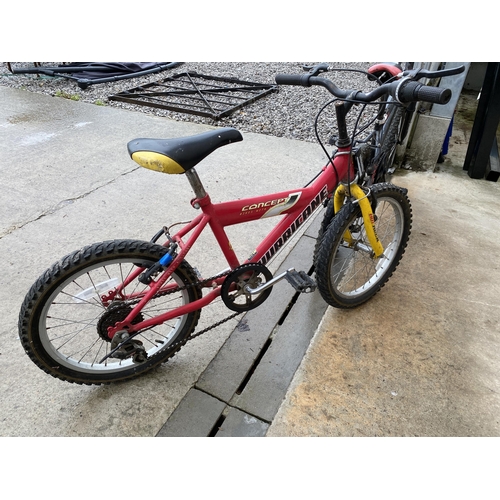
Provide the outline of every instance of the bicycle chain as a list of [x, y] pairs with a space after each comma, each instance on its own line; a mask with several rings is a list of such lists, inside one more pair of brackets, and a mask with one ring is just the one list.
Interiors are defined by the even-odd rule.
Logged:
[[[198, 332], [192, 334], [186, 338], [171, 345], [170, 350], [174, 353], [178, 350], [177, 347], [181, 348], [189, 341], [197, 337], [202, 335], [243, 313], [241, 312], [237, 312], [213, 324]], [[163, 296], [198, 286], [203, 286], [209, 284], [222, 277], [226, 276], [232, 271], [230, 270], [200, 281], [193, 282], [169, 291], [160, 292], [153, 297], [154, 298]], [[133, 301], [126, 301], [127, 304], [135, 304], [141, 301], [137, 299]], [[132, 339], [144, 330], [142, 330], [132, 335], [128, 340]]]

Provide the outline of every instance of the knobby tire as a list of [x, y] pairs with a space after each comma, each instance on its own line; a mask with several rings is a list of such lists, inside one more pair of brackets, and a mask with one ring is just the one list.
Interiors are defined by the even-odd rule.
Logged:
[[[101, 295], [121, 283], [127, 275], [138, 266], [144, 268], [158, 261], [168, 251], [165, 247], [147, 242], [132, 240], [113, 240], [90, 245], [68, 255], [53, 265], [33, 284], [22, 305], [19, 318], [19, 331], [21, 342], [26, 352], [35, 364], [50, 375], [69, 382], [81, 384], [101, 384], [131, 379], [150, 370], [164, 362], [176, 353], [196, 327], [200, 314], [199, 310], [156, 326], [139, 334], [136, 339], [142, 342], [148, 356], [145, 362], [136, 363], [130, 358], [121, 360], [113, 358], [100, 362], [111, 350], [110, 339], [106, 337], [107, 328], [124, 319], [138, 300], [115, 300], [106, 308], [102, 301]], [[147, 319], [179, 306], [200, 299], [202, 294], [198, 286], [195, 272], [185, 260], [175, 271], [167, 283], [176, 283], [181, 289], [169, 294], [159, 294], [151, 299], [141, 312], [139, 320]], [[147, 291], [148, 287], [135, 279], [125, 290], [125, 294], [135, 294]], [[100, 285], [107, 289], [101, 293]]]
[[[376, 230], [384, 249], [383, 255], [377, 259], [373, 258], [370, 245], [365, 230], [362, 215], [358, 204], [348, 201], [335, 216], [320, 240], [317, 252], [315, 269], [318, 288], [322, 297], [329, 305], [339, 308], [351, 308], [361, 305], [375, 295], [389, 279], [398, 265], [405, 251], [411, 230], [412, 211], [405, 189], [386, 183], [371, 186], [372, 194], [376, 200], [376, 208], [374, 213], [376, 218]], [[345, 236], [349, 229], [355, 243], [347, 243]]]

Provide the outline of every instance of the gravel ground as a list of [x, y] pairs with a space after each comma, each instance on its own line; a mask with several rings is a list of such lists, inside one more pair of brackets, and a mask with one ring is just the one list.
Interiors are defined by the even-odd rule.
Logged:
[[[133, 110], [167, 117], [174, 120], [222, 126], [232, 126], [243, 132], [252, 132], [298, 140], [317, 142], [314, 130], [314, 120], [318, 111], [331, 97], [325, 88], [311, 87], [312, 88], [280, 86], [279, 91], [270, 94], [234, 112], [229, 116], [216, 121], [212, 118], [108, 100], [110, 96], [152, 82], [157, 82], [175, 74], [187, 72], [196, 72], [200, 74], [275, 85], [275, 75], [279, 73], [303, 73], [302, 66], [309, 63], [288, 62], [264, 63], [229, 62], [219, 63], [208, 62], [206, 63], [184, 63], [179, 67], [144, 77], [93, 85], [84, 90], [80, 89], [76, 82], [63, 78], [51, 77], [26, 74], [13, 74], [9, 71], [6, 63], [0, 63], [0, 85], [24, 89], [29, 91], [42, 93], [61, 98], [70, 98], [84, 102]], [[374, 84], [368, 81], [364, 74], [352, 72], [334, 72], [326, 74], [341, 88], [355, 88], [366, 91], [373, 88]], [[325, 142], [334, 132], [333, 109], [331, 106], [322, 116], [319, 127], [321, 138]], [[331, 63], [335, 68], [366, 70], [371, 63], [335, 63]], [[33, 67], [33, 63], [21, 63], [11, 62], [11, 68]], [[356, 113], [351, 113], [349, 121], [351, 128], [356, 117]], [[54, 66], [62, 63], [45, 63], [41, 66]]]

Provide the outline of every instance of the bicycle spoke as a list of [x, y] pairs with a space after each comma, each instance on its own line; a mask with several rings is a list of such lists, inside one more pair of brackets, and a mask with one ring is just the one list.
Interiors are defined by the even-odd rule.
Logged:
[[[91, 320], [83, 327], [79, 330], [70, 332], [60, 335], [52, 336], [51, 338], [51, 342], [56, 341], [67, 337], [70, 336], [70, 338], [66, 340], [64, 344], [60, 345], [59, 348], [89, 328], [95, 327], [95, 323], [99, 317], [100, 316], [96, 316], [93, 320]], [[46, 328], [47, 330], [52, 328], [48, 327], [50, 328]], [[79, 323], [81, 322], [77, 322], [77, 324]]]
[[63, 323], [55, 325], [47, 326], [46, 329], [48, 330], [52, 330], [56, 328], [59, 328], [75, 324], [83, 324], [90, 325], [91, 321], [95, 321], [100, 317], [98, 316], [97, 316], [91, 319], [78, 320], [70, 320], [53, 316], [47, 316], [47, 319], [62, 321], [66, 321]]
[[[73, 303], [73, 304], [79, 302], [83, 304], [83, 303], [94, 306], [94, 307], [98, 307], [102, 309], [106, 307], [101, 303], [103, 302], [98, 301], [93, 298], [92, 301], [80, 298], [76, 295], [68, 292], [62, 291], [61, 293], [64, 295], [69, 297], [73, 299]], [[52, 303], [55, 304], [68, 304], [69, 303], [54, 302]], [[83, 290], [84, 290], [81, 286], [79, 287]]]
[[99, 339], [97, 339], [92, 343], [90, 344], [88, 348], [83, 348], [71, 354], [72, 359], [77, 354], [80, 352], [86, 350], [80, 358], [78, 362], [82, 362], [85, 357], [99, 341], [101, 344], [103, 341]]

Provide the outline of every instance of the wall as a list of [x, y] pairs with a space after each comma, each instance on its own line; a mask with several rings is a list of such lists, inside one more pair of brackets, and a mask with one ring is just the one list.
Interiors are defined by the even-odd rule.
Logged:
[[[467, 80], [471, 64], [466, 62], [454, 62], [452, 63], [444, 63], [444, 67], [455, 67], [462, 64], [466, 66], [466, 70], [463, 74], [442, 78], [438, 86], [452, 89], [452, 98], [447, 105], [420, 106], [419, 113], [415, 114], [405, 153], [404, 167], [413, 170], [427, 170], [432, 171], [436, 166], [438, 158], [461, 92]], [[471, 86], [476, 85], [480, 79], [481, 67], [476, 67], [470, 81]], [[437, 66], [437, 63], [422, 63], [423, 67]]]

